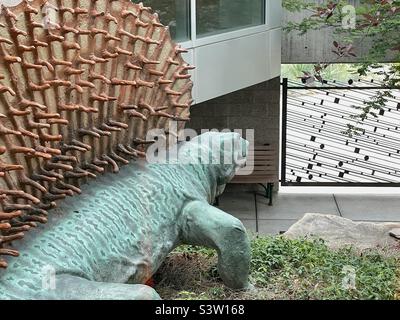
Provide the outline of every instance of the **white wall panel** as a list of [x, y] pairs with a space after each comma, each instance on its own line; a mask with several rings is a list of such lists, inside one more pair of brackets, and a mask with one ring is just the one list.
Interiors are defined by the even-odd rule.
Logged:
[[[202, 38], [196, 38], [196, 25], [192, 24], [192, 40], [181, 44], [190, 50], [183, 56], [188, 63], [195, 65], [196, 69], [192, 73], [192, 79], [194, 83], [193, 96], [195, 103], [200, 103], [274, 78], [280, 75], [281, 55], [281, 0], [266, 0], [266, 24]], [[195, 19], [195, 7], [192, 0], [192, 19]]]
[[263, 32], [263, 33], [213, 44], [201, 47], [195, 49], [195, 59], [197, 67], [196, 71], [197, 91], [196, 101], [197, 103], [211, 99], [255, 84], [264, 81], [269, 78], [269, 32]]
[[270, 77], [273, 78], [281, 75], [281, 53], [282, 49], [281, 44], [282, 28], [277, 28], [279, 29], [272, 29], [270, 32], [270, 55], [269, 53], [270, 61]]

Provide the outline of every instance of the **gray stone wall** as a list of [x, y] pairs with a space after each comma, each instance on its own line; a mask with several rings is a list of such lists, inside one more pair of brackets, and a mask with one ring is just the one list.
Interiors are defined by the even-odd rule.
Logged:
[[[323, 28], [313, 31], [309, 31], [305, 34], [301, 35], [296, 31], [288, 33], [285, 30], [282, 34], [282, 63], [296, 64], [297, 63], [302, 64], [324, 62], [332, 62], [337, 60], [337, 56], [332, 51], [333, 43], [334, 39], [333, 28]], [[301, 22], [304, 18], [309, 17], [312, 13], [306, 11], [299, 13], [291, 13], [283, 9], [283, 26], [286, 26], [288, 21], [297, 22]], [[357, 61], [357, 58], [345, 58], [341, 59], [341, 63]], [[327, 0], [310, 0], [309, 2], [314, 2], [320, 4], [327, 4]], [[349, 5], [357, 5], [360, 0], [349, 0]]]
[[[271, 80], [204, 102], [193, 106], [191, 110], [191, 120], [186, 127], [194, 129], [200, 133], [201, 129], [216, 129], [220, 130], [227, 129], [243, 129], [255, 129], [255, 144], [261, 145], [267, 143], [271, 144], [279, 151], [280, 137], [280, 78], [278, 77]], [[277, 152], [277, 156], [276, 163], [279, 163], [279, 152]]]
[[[326, 62], [329, 63], [356, 63], [361, 61], [368, 52], [372, 42], [372, 39], [365, 39], [362, 41], [356, 41], [354, 44], [357, 57], [350, 57], [338, 59], [337, 55], [332, 52], [333, 42], [337, 38], [334, 34], [334, 28], [326, 27], [318, 30], [310, 31], [303, 35], [301, 35], [296, 31], [288, 33], [285, 30], [282, 34], [282, 63], [287, 64], [302, 64]], [[305, 17], [310, 17], [311, 13], [308, 11], [297, 13], [293, 13], [283, 10], [283, 26], [286, 26], [288, 21], [301, 22]], [[325, 5], [330, 1], [324, 0], [307, 0], [307, 1]], [[360, 0], [348, 0], [348, 4], [356, 7], [360, 4]], [[389, 62], [394, 60], [395, 55], [388, 54], [385, 60]]]

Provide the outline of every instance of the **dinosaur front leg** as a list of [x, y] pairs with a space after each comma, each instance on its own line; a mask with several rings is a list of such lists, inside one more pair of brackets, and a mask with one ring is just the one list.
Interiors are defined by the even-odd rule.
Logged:
[[157, 292], [151, 287], [143, 285], [138, 285], [114, 283], [109, 283], [90, 281], [80, 277], [64, 274], [66, 275], [57, 275], [54, 290], [48, 290], [39, 297], [38, 298], [61, 300], [159, 300], [161, 299]]
[[204, 246], [216, 249], [218, 253], [218, 268], [221, 278], [228, 287], [236, 289], [246, 289], [251, 287], [248, 280], [251, 255], [250, 244], [246, 231], [242, 223], [234, 217], [202, 201], [194, 201], [185, 206], [182, 224], [182, 241], [187, 244]]

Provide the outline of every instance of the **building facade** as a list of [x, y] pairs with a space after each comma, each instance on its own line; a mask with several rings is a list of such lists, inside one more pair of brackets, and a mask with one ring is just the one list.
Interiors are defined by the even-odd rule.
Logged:
[[193, 95], [196, 104], [272, 79], [280, 75], [281, 53], [281, 0], [145, 0], [144, 4], [150, 6], [158, 13], [163, 24], [168, 25], [173, 36], [184, 47], [190, 51], [184, 56], [187, 62], [196, 66], [193, 75], [194, 86]]
[[192, 73], [194, 103], [191, 109], [191, 120], [186, 127], [194, 129], [199, 133], [203, 130], [240, 130], [253, 129], [255, 141], [257, 145], [271, 144], [279, 151], [280, 133], [280, 84], [281, 62], [281, 43], [282, 29], [281, 25], [282, 5], [281, 0], [148, 0], [143, 3], [150, 6], [159, 13], [162, 23], [169, 26], [173, 38], [189, 51], [184, 57], [187, 62], [196, 66]]

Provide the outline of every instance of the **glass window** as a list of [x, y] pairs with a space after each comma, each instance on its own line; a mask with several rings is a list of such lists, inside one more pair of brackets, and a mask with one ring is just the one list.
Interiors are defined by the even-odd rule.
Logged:
[[[150, 6], [154, 11], [158, 13], [161, 21], [164, 25], [169, 26], [172, 38], [177, 41], [184, 41], [190, 39], [190, 0], [142, 0], [143, 4], [146, 6]], [[134, 2], [140, 2], [139, 0]]]
[[248, 27], [260, 25], [265, 23], [265, 0], [197, 0], [196, 3], [197, 27], [197, 35], [200, 37], [241, 29]]

